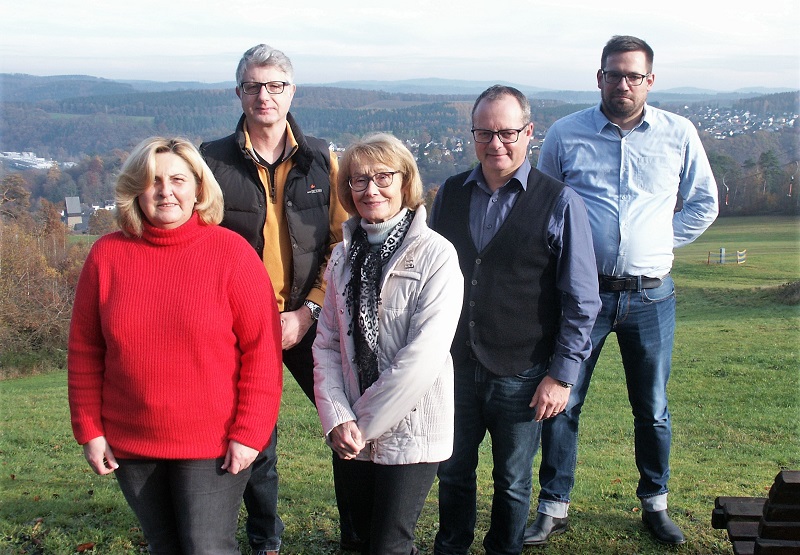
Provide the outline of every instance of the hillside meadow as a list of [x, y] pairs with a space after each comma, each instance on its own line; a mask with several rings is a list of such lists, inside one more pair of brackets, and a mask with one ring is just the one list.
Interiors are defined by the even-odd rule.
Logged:
[[[670, 503], [671, 514], [687, 535], [688, 543], [679, 549], [668, 549], [653, 542], [641, 524], [635, 492], [637, 474], [633, 459], [632, 418], [628, 407], [619, 355], [610, 340], [597, 368], [582, 420], [579, 461], [571, 514], [571, 530], [544, 548], [526, 548], [525, 554], [652, 554], [676, 551], [685, 554], [731, 554], [726, 534], [709, 526], [714, 497], [721, 495], [764, 496], [780, 468], [800, 468], [800, 439], [798, 435], [800, 318], [800, 221], [794, 218], [762, 217], [718, 220], [698, 242], [677, 251], [673, 274], [678, 288], [678, 323], [670, 396], [674, 433]], [[145, 553], [143, 537], [114, 480], [92, 474], [71, 434], [66, 396], [66, 374], [62, 371], [0, 382], [2, 412], [0, 493], [0, 554], [51, 554], [92, 553], [115, 555]], [[323, 444], [316, 414], [287, 372], [280, 422], [281, 511], [286, 524], [282, 554], [338, 554], [336, 512], [330, 473], [330, 452]], [[479, 473], [479, 521], [472, 553], [483, 553], [479, 543], [487, 526], [491, 500], [490, 445], [483, 443]], [[437, 526], [437, 488], [435, 484], [420, 521], [417, 537], [421, 553], [430, 555]], [[730, 264], [707, 264], [709, 251], [716, 253], [725, 246]], [[735, 264], [735, 250], [748, 250], [745, 264]], [[241, 525], [242, 553], [249, 553]]]

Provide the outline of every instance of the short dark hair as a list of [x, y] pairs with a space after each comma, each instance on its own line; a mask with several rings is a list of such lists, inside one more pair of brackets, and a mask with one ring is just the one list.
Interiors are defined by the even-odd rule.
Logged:
[[645, 55], [648, 67], [648, 72], [652, 71], [654, 55], [652, 48], [643, 40], [634, 36], [620, 35], [612, 37], [606, 44], [601, 55], [601, 69], [605, 69], [605, 66], [608, 56], [619, 53], [642, 51]]
[[507, 95], [511, 96], [517, 100], [523, 113], [524, 124], [531, 122], [531, 105], [524, 93], [513, 87], [497, 84], [490, 87], [481, 93], [475, 101], [471, 113], [471, 117], [474, 123], [474, 114], [480, 102], [484, 100], [490, 101], [494, 101]]

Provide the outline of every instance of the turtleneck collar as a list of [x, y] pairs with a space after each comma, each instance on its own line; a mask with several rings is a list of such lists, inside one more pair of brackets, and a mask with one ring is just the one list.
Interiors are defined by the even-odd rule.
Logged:
[[178, 227], [173, 229], [161, 229], [153, 226], [146, 220], [143, 221], [143, 228], [142, 239], [156, 246], [171, 246], [191, 242], [204, 233], [208, 226], [201, 222], [197, 212], [193, 212], [190, 218], [185, 223]]
[[409, 208], [404, 208], [392, 218], [384, 222], [372, 224], [362, 218], [359, 225], [366, 231], [369, 244], [373, 247], [381, 245], [388, 236], [391, 231], [405, 216]]

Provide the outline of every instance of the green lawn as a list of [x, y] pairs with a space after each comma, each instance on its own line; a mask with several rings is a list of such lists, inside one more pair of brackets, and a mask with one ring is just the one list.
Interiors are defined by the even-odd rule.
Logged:
[[[796, 218], [763, 218], [720, 219], [698, 242], [677, 251], [674, 273], [678, 291], [678, 326], [670, 393], [674, 433], [670, 506], [673, 517], [684, 530], [689, 541], [680, 549], [667, 549], [654, 543], [641, 525], [635, 493], [637, 474], [633, 460], [632, 419], [626, 398], [621, 364], [612, 340], [607, 345], [597, 369], [583, 415], [577, 480], [571, 512], [571, 530], [544, 548], [528, 548], [524, 553], [557, 554], [651, 554], [675, 551], [686, 554], [732, 553], [725, 533], [709, 527], [714, 498], [719, 495], [764, 496], [781, 468], [800, 468], [800, 440], [798, 436], [800, 316], [797, 289], [784, 284], [800, 281], [800, 227]], [[70, 434], [65, 372], [0, 381], [2, 475], [0, 479], [0, 553], [68, 554], [82, 551], [112, 555], [142, 553], [142, 535], [113, 478], [93, 475]], [[315, 412], [287, 373], [280, 425], [281, 510], [286, 523], [283, 554], [337, 554], [336, 510], [330, 475], [330, 453], [324, 446]], [[487, 526], [491, 495], [489, 445], [483, 444], [480, 477], [479, 521], [473, 553], [481, 553], [480, 542]], [[418, 526], [418, 542], [422, 553], [431, 554], [437, 519], [435, 485]], [[723, 246], [730, 253], [747, 248], [746, 264], [706, 264], [708, 252]], [[249, 553], [242, 531], [243, 553]]]

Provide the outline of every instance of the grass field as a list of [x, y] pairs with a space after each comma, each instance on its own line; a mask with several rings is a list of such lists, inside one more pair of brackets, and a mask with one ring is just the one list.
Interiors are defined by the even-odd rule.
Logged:
[[[632, 421], [619, 356], [611, 340], [602, 355], [583, 414], [579, 459], [571, 514], [571, 530], [544, 548], [528, 548], [524, 553], [557, 554], [650, 554], [676, 551], [685, 554], [732, 553], [725, 533], [709, 527], [714, 498], [719, 495], [764, 496], [781, 468], [800, 468], [800, 438], [798, 434], [800, 378], [800, 308], [796, 281], [800, 281], [800, 227], [797, 218], [763, 218], [720, 219], [697, 243], [677, 251], [673, 274], [678, 288], [678, 325], [669, 400], [674, 428], [670, 512], [689, 538], [686, 545], [671, 550], [654, 543], [642, 526], [635, 491], [637, 475], [633, 460]], [[113, 555], [143, 553], [143, 537], [113, 478], [93, 475], [70, 433], [65, 372], [0, 381], [2, 416], [0, 497], [0, 554], [67, 554], [84, 552]], [[324, 447], [316, 414], [287, 373], [280, 423], [281, 511], [286, 524], [283, 554], [338, 554], [336, 512], [330, 473], [330, 452]], [[485, 442], [481, 453], [479, 519], [473, 553], [483, 553], [479, 543], [487, 526], [491, 497], [489, 446]], [[437, 488], [434, 484], [417, 530], [421, 553], [430, 554], [437, 527]], [[706, 264], [708, 253], [724, 246], [729, 254], [747, 248], [746, 264]], [[242, 553], [250, 553], [241, 527]]]

